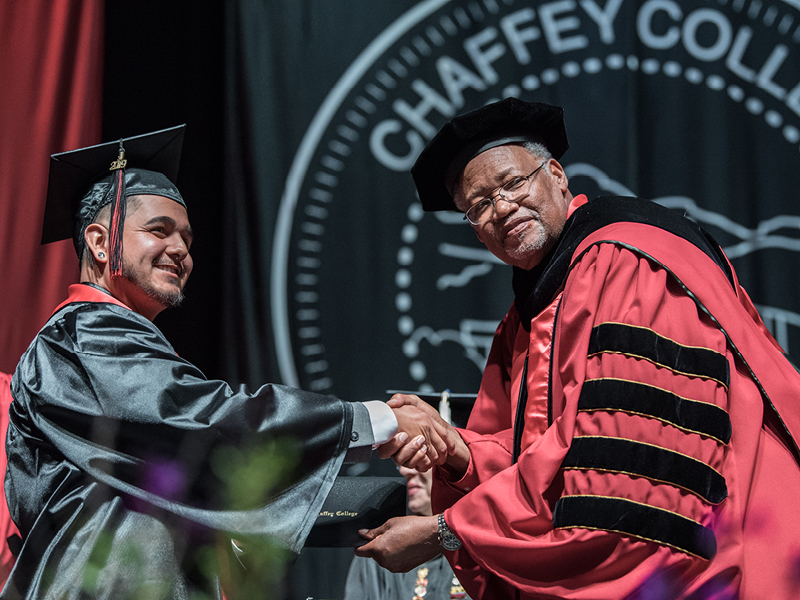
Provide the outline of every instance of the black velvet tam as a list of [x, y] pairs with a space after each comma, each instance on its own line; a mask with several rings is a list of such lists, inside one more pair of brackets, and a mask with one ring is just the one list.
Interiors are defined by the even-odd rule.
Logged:
[[558, 161], [568, 148], [562, 108], [544, 103], [523, 101], [516, 98], [508, 98], [456, 117], [444, 125], [421, 153], [411, 170], [424, 211], [456, 210], [452, 197], [452, 186], [469, 161], [490, 148], [509, 143], [539, 142], [543, 144]]

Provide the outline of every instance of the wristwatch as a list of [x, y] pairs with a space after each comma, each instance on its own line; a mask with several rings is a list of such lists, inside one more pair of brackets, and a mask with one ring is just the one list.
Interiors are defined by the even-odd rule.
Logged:
[[441, 545], [446, 551], [454, 551], [459, 549], [462, 547], [462, 543], [449, 528], [446, 523], [443, 514], [438, 514], [438, 538]]

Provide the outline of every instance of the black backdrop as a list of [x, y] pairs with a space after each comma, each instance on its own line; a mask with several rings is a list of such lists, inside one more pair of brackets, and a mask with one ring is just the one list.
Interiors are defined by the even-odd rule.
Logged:
[[106, 1], [106, 24], [103, 97], [103, 141], [187, 123], [187, 129], [178, 184], [187, 202], [197, 242], [191, 249], [196, 265], [187, 289], [187, 299], [180, 309], [162, 312], [156, 322], [181, 355], [195, 363], [210, 377], [222, 377], [220, 340], [221, 334], [220, 314], [222, 303], [223, 139], [223, 106], [224, 8], [221, 2], [166, 2], [146, 0], [134, 2]]
[[[195, 266], [182, 307], [162, 312], [155, 320], [180, 355], [199, 366], [208, 377], [225, 379], [233, 385], [247, 383], [254, 387], [269, 381], [280, 382], [269, 335], [258, 334], [259, 363], [253, 366], [237, 343], [237, 330], [252, 329], [252, 323], [230, 326], [230, 315], [225, 316], [223, 307], [230, 278], [225, 276], [225, 263], [237, 262], [224, 247], [232, 244], [225, 209], [225, 69], [225, 3], [213, 1], [169, 1], [141, 0], [126, 2], [110, 0], [106, 3], [103, 102], [103, 141], [187, 123], [187, 129], [178, 184], [187, 203], [196, 239], [192, 249]], [[352, 550], [309, 550], [288, 568], [283, 590], [266, 590], [264, 598], [271, 600], [318, 598], [340, 598]]]
[[228, 4], [226, 42], [226, 111], [229, 126], [226, 213], [236, 228], [225, 240], [232, 258], [225, 305], [227, 356], [238, 379], [277, 375], [288, 383], [353, 399], [381, 395], [388, 388], [474, 392], [489, 336], [511, 301], [507, 269], [487, 255], [457, 214], [421, 214], [408, 170], [420, 148], [448, 117], [508, 95], [564, 105], [571, 147], [563, 159], [574, 193], [639, 195], [681, 210], [705, 225], [729, 253], [745, 285], [790, 353], [800, 346], [797, 195], [800, 130], [800, 12], [797, 0], [584, 0], [458, 0], [307, 2], [250, 1]]

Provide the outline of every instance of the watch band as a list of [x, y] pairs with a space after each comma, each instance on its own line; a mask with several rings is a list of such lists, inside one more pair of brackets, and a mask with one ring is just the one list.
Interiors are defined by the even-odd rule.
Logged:
[[462, 547], [462, 543], [449, 528], [446, 523], [443, 514], [438, 514], [438, 536], [440, 544], [446, 551], [454, 551], [459, 549]]

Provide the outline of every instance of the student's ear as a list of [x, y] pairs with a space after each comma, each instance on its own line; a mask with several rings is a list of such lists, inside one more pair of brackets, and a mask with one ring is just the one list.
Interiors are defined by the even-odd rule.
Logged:
[[84, 238], [87, 249], [91, 254], [95, 264], [102, 265], [106, 264], [110, 258], [108, 247], [109, 237], [108, 229], [104, 225], [97, 223], [93, 223], [86, 227], [84, 234]]

